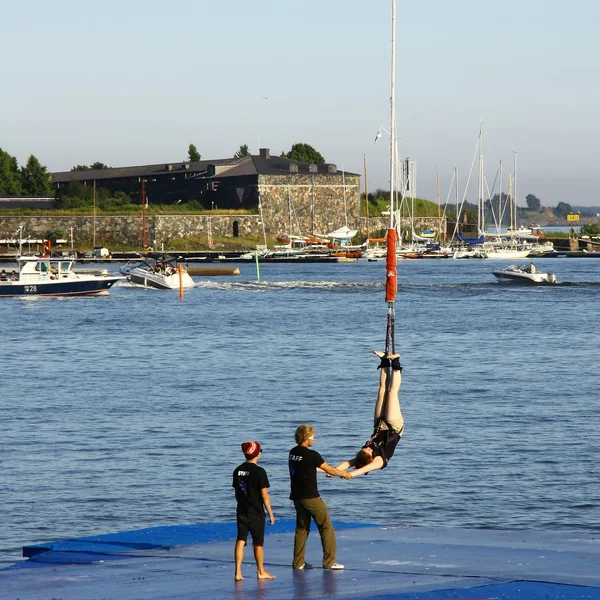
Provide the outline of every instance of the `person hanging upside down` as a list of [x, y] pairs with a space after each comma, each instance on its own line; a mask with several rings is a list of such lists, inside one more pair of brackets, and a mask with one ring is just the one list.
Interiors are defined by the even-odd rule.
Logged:
[[[336, 468], [340, 470], [346, 470], [352, 467], [351, 476], [356, 477], [377, 470], [385, 468], [393, 454], [403, 432], [404, 421], [400, 406], [399, 395], [402, 368], [399, 359], [399, 354], [391, 354], [387, 355], [383, 352], [373, 351], [381, 360], [380, 368], [381, 372], [377, 400], [374, 411], [374, 431], [371, 437], [353, 459], [342, 462]], [[391, 366], [391, 377], [388, 390], [388, 371]]]

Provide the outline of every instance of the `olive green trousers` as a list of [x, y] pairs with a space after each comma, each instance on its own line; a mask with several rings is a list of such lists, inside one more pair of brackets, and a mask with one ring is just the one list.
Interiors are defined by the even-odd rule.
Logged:
[[315, 521], [319, 531], [323, 552], [323, 568], [330, 568], [335, 562], [337, 548], [334, 528], [331, 522], [327, 506], [320, 496], [315, 498], [294, 500], [296, 512], [296, 525], [294, 543], [294, 549], [293, 568], [301, 568], [305, 563], [305, 558], [306, 542], [310, 531], [311, 519]]

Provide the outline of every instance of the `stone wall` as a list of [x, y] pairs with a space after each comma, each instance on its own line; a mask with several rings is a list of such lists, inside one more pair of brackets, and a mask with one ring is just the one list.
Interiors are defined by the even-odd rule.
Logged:
[[[175, 239], [206, 236], [210, 227], [213, 237], [233, 237], [235, 221], [239, 237], [256, 238], [256, 244], [263, 244], [262, 227], [259, 215], [153, 215], [146, 218], [146, 239], [148, 245], [158, 248], [163, 244], [167, 245]], [[69, 238], [72, 226], [77, 246], [86, 245], [91, 248], [93, 241], [94, 220], [92, 216], [59, 216], [53, 217], [40, 216], [36, 217], [0, 217], [0, 239], [15, 238], [15, 232], [23, 225], [23, 238], [46, 238], [50, 232], [61, 231], [65, 238]], [[111, 243], [142, 247], [142, 216], [126, 216], [96, 216], [96, 245], [104, 245], [110, 247]]]
[[339, 173], [324, 175], [306, 175], [272, 176], [260, 175], [258, 184], [263, 216], [268, 237], [276, 237], [286, 235], [326, 234], [347, 224], [351, 229], [360, 229], [360, 179], [358, 175], [344, 175]]
[[[289, 188], [291, 202], [288, 196], [288, 186], [266, 186], [261, 195], [267, 238], [273, 238], [290, 234], [290, 204], [292, 208], [292, 231], [293, 235], [316, 233], [325, 234], [346, 224], [342, 188], [315, 187], [314, 230], [313, 225], [313, 202], [312, 189], [299, 187]], [[167, 246], [174, 240], [207, 236], [210, 227], [213, 237], [234, 237], [234, 228], [240, 237], [256, 240], [256, 244], [263, 244], [262, 224], [260, 215], [208, 215], [153, 215], [146, 218], [147, 244], [156, 248]], [[0, 239], [15, 239], [18, 228], [23, 226], [23, 238], [47, 238], [50, 232], [60, 232], [63, 237], [69, 239], [72, 227], [76, 245], [93, 247], [94, 220], [92, 216], [32, 216], [6, 217], [0, 216]], [[116, 244], [142, 248], [142, 216], [96, 216], [96, 245], [110, 246]], [[358, 188], [346, 188], [346, 205], [349, 227], [366, 233], [366, 218], [358, 214]], [[389, 228], [389, 217], [371, 217], [369, 221], [371, 233]], [[415, 228], [417, 232], [430, 228], [434, 230], [439, 222], [436, 218], [415, 220]], [[404, 222], [402, 227], [409, 231], [409, 222]]]

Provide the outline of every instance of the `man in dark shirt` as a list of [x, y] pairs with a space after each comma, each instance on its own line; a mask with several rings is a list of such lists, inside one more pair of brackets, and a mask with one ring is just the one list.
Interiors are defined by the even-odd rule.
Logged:
[[262, 579], [272, 579], [276, 577], [264, 570], [264, 553], [265, 507], [268, 512], [271, 526], [275, 521], [268, 492], [269, 482], [265, 470], [257, 465], [261, 452], [261, 448], [258, 442], [252, 441], [242, 443], [242, 450], [247, 460], [234, 470], [232, 487], [234, 487], [237, 504], [237, 538], [234, 551], [235, 567], [235, 580], [239, 581], [243, 579], [241, 567], [248, 533], [252, 536], [255, 560], [257, 567], [257, 578]]
[[[354, 471], [350, 471], [352, 478], [372, 471], [385, 468], [402, 436], [404, 421], [400, 407], [399, 394], [402, 370], [398, 354], [385, 355], [382, 351], [374, 351], [381, 361], [380, 367], [381, 371], [379, 390], [374, 412], [374, 431], [371, 437], [364, 445], [354, 458], [340, 463], [336, 468], [346, 471], [349, 467], [354, 467]], [[390, 386], [388, 390], [388, 371], [391, 367]]]
[[298, 445], [291, 449], [289, 453], [289, 466], [291, 485], [290, 499], [294, 502], [296, 513], [296, 525], [294, 545], [293, 569], [300, 569], [311, 568], [304, 560], [307, 540], [310, 531], [311, 519], [315, 521], [320, 534], [323, 551], [323, 569], [344, 569], [343, 565], [336, 563], [336, 541], [334, 529], [331, 522], [327, 506], [318, 493], [316, 470], [323, 471], [329, 475], [349, 479], [352, 475], [328, 465], [317, 451], [309, 449], [314, 443], [315, 435], [314, 428], [309, 425], [300, 425], [295, 432], [295, 440]]

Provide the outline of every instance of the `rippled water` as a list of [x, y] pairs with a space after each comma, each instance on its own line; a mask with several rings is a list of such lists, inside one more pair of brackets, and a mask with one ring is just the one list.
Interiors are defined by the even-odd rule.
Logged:
[[[269, 473], [274, 511], [279, 518], [294, 516], [288, 497], [287, 455], [296, 425], [306, 421], [316, 426], [317, 448], [331, 465], [349, 456], [369, 437], [377, 382], [377, 360], [369, 351], [383, 347], [387, 310], [383, 295], [384, 263], [359, 262], [346, 264], [262, 265], [260, 283], [252, 265], [242, 265], [241, 277], [204, 279], [180, 301], [177, 293], [117, 285], [108, 296], [91, 298], [1, 299], [1, 414], [0, 561], [15, 562], [23, 545], [47, 540], [159, 525], [234, 520], [231, 472], [242, 460], [240, 442], [257, 438], [266, 449], [261, 463]], [[404, 437], [388, 469], [356, 480], [322, 479], [319, 486], [334, 519], [394, 524], [504, 528], [580, 529], [600, 531], [600, 492], [598, 459], [600, 334], [597, 327], [600, 259], [539, 260], [538, 266], [557, 273], [560, 286], [532, 288], [494, 282], [490, 269], [506, 264], [489, 261], [406, 261], [399, 263], [396, 339], [405, 368], [401, 394], [406, 422]]]

